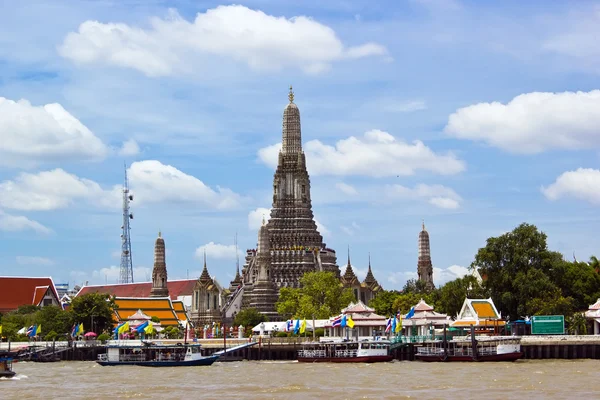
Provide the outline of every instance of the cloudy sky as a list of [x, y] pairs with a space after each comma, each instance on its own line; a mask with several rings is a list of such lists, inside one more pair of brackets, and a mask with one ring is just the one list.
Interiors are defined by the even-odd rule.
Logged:
[[600, 53], [596, 42], [600, 32], [600, 1], [487, 2], [450, 0], [330, 1], [240, 1], [240, 5], [210, 1], [112, 0], [32, 0], [0, 4], [0, 275], [52, 276], [57, 283], [115, 283], [118, 277], [121, 216], [121, 187], [126, 162], [133, 194], [132, 248], [135, 281], [148, 281], [153, 261], [153, 245], [159, 229], [166, 241], [169, 278], [197, 277], [205, 248], [211, 274], [226, 285], [236, 272], [234, 238], [237, 231], [240, 253], [256, 246], [258, 224], [271, 205], [272, 176], [281, 139], [281, 118], [291, 83], [301, 112], [303, 139], [311, 181], [314, 213], [328, 247], [336, 248], [343, 269], [347, 246], [360, 279], [365, 275], [369, 251], [375, 276], [386, 289], [400, 288], [416, 271], [418, 233], [423, 219], [430, 234], [437, 285], [464, 273], [488, 237], [504, 233], [522, 222], [532, 223], [548, 234], [550, 248], [581, 260], [598, 253], [596, 228], [600, 198]]

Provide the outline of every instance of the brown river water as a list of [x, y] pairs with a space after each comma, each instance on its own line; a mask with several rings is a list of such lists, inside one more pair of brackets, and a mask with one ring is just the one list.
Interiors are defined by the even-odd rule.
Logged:
[[13, 369], [18, 373], [17, 378], [0, 380], [0, 399], [118, 399], [122, 398], [141, 399], [312, 399], [316, 398], [341, 399], [519, 399], [600, 399], [600, 360], [521, 360], [513, 363], [446, 363], [396, 362], [373, 364], [304, 364], [293, 361], [249, 361], [216, 363], [211, 366], [193, 367], [159, 368], [119, 366], [115, 367], [101, 367], [94, 362], [16, 363]]

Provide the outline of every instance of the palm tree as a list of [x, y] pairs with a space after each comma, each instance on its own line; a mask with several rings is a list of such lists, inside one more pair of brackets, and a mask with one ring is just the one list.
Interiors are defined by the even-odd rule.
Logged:
[[593, 267], [597, 273], [600, 273], [600, 260], [595, 256], [591, 256], [590, 258], [589, 265]]

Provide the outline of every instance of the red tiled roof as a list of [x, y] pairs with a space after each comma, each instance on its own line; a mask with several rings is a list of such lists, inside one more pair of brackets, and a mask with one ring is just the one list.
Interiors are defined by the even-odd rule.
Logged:
[[[57, 303], [59, 298], [52, 280], [50, 277], [31, 278], [29, 277], [11, 277], [5, 276], [0, 278], [0, 312], [6, 312], [16, 310], [19, 306], [28, 305], [38, 305], [41, 301], [44, 295], [49, 288], [56, 298]], [[45, 287], [44, 289], [36, 290], [39, 287]]]
[[[77, 296], [90, 293], [106, 293], [118, 297], [131, 297], [142, 298], [149, 297], [152, 285], [151, 281], [141, 283], [118, 284], [100, 285], [95, 285], [85, 286], [78, 292]], [[168, 281], [167, 284], [170, 298], [176, 300], [178, 296], [191, 296], [195, 285], [197, 281], [196, 279], [190, 279], [188, 280], [180, 280]]]

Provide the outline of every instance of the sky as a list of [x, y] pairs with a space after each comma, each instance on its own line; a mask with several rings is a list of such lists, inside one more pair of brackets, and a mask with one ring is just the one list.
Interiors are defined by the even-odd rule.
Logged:
[[154, 243], [160, 229], [165, 242], [169, 279], [198, 278], [206, 250], [209, 273], [226, 287], [235, 274], [237, 234], [241, 264], [246, 250], [256, 247], [258, 225], [271, 206], [273, 175], [281, 139], [282, 116], [290, 84], [301, 114], [303, 142], [311, 184], [313, 211], [327, 246], [336, 250], [343, 273], [349, 246], [352, 264], [360, 280], [366, 275], [369, 253], [373, 272], [384, 289], [401, 289], [406, 281], [416, 277], [417, 239], [423, 220], [430, 235], [435, 284], [439, 285], [464, 274], [487, 238], [507, 232], [527, 221], [547, 234], [549, 248], [581, 261], [598, 254], [596, 226], [600, 199], [600, 48], [600, 1], [487, 2], [450, 0], [330, 1], [240, 1], [236, 4], [211, 1], [113, 0], [30, 0], [26, 2], [0, 2], [0, 275], [47, 276], [70, 285], [116, 283], [119, 275], [122, 215], [121, 187], [126, 167], [133, 195], [131, 230], [134, 282], [150, 281]]

